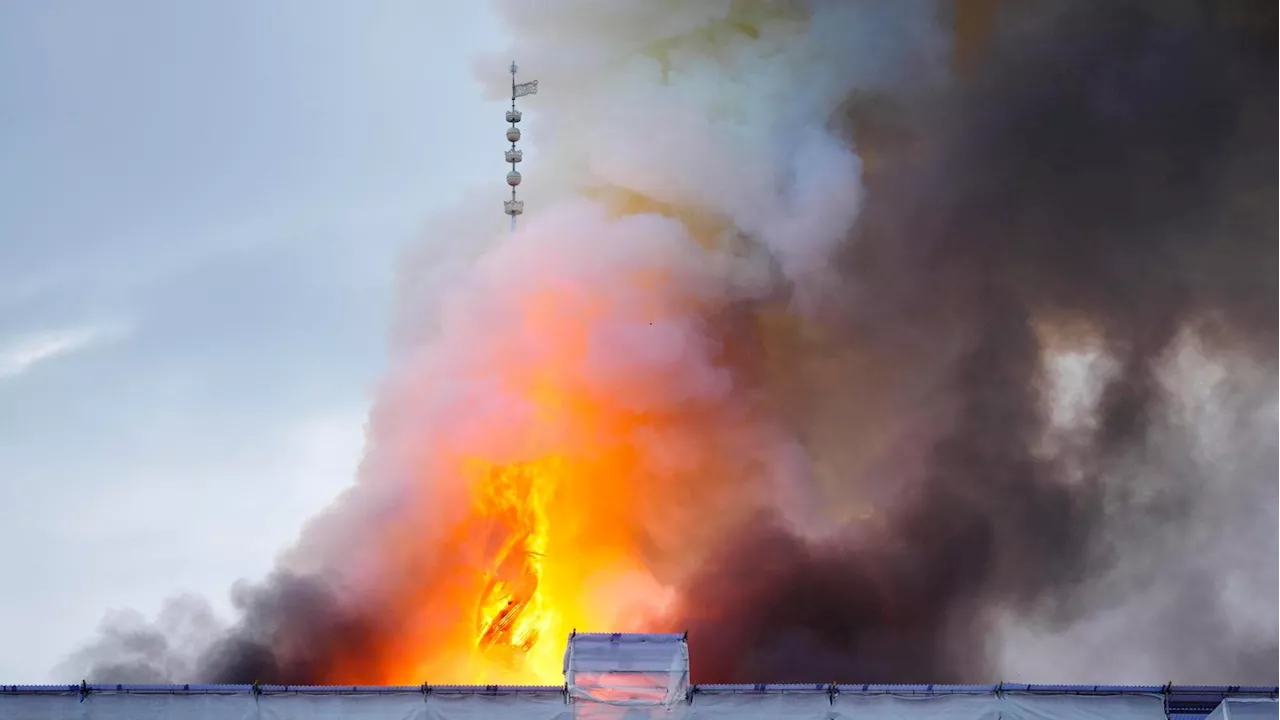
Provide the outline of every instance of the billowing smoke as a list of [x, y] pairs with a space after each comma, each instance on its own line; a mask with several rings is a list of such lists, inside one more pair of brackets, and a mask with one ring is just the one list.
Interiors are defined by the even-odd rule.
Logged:
[[[109, 620], [102, 638], [70, 663], [100, 681], [343, 682], [461, 681], [474, 640], [473, 602], [485, 577], [519, 576], [505, 558], [513, 526], [476, 521], [475, 475], [515, 465], [558, 478], [546, 495], [520, 489], [546, 534], [540, 590], [570, 616], [620, 629], [689, 629], [695, 682], [981, 682], [985, 681], [1274, 683], [1277, 672], [1277, 448], [1275, 158], [1276, 6], [1265, 2], [878, 2], [508, 2], [500, 7], [521, 38], [512, 52], [541, 83], [526, 227], [510, 238], [461, 211], [404, 267], [394, 370], [371, 419], [368, 451], [356, 485], [310, 526], [267, 581], [234, 590], [239, 619], [217, 628], [201, 606], [178, 602], [155, 626]], [[440, 249], [480, 247], [479, 258]]]
[[[899, 107], [902, 149], [883, 171], [867, 177], [868, 199], [851, 241], [841, 249], [842, 296], [830, 299], [851, 357], [810, 382], [809, 393], [792, 400], [802, 421], [829, 433], [830, 417], [814, 418], [814, 407], [848, 418], [830, 442], [864, 447], [835, 481], [889, 490], [882, 527], [838, 531], [836, 538], [805, 544], [778, 522], [753, 521], [696, 584], [691, 607], [713, 608], [713, 617], [694, 622], [703, 677], [730, 680], [838, 677], [862, 681], [973, 681], [1019, 671], [1021, 650], [992, 652], [1001, 613], [1019, 617], [1018, 624], [1073, 637], [1055, 650], [1068, 661], [1035, 665], [1042, 677], [1275, 678], [1275, 244], [1271, 8], [1247, 18], [1190, 5], [1074, 4], [999, 18], [1008, 24], [968, 83]], [[1088, 407], [1064, 430], [1053, 427], [1044, 404], [1054, 402], [1049, 353], [1104, 357], [1085, 377], [1095, 384]], [[1088, 652], [1061, 651], [1081, 639], [1074, 627], [1108, 611], [1143, 620], [1112, 627]], [[1033, 633], [1021, 637], [1029, 652], [1045, 639]]]

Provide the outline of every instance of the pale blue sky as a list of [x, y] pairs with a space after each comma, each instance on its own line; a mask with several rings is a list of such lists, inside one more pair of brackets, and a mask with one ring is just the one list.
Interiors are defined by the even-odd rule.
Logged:
[[152, 614], [175, 591], [196, 591], [225, 607], [227, 587], [240, 577], [261, 575], [306, 519], [350, 482], [361, 450], [363, 421], [384, 361], [396, 253], [421, 237], [429, 213], [493, 179], [496, 206], [502, 194], [502, 102], [485, 102], [471, 72], [473, 56], [506, 44], [484, 3], [405, 0], [226, 0], [196, 3], [166, 0], [11, 0], [0, 4], [0, 542], [7, 569], [0, 577], [0, 682], [44, 682], [51, 667], [89, 636], [108, 608], [133, 608]]

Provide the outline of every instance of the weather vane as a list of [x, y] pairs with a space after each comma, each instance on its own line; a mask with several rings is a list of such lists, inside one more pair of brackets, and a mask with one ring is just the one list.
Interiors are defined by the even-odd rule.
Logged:
[[515, 102], [517, 98], [537, 93], [538, 80], [516, 84], [516, 77], [518, 68], [514, 60], [509, 67], [512, 76], [511, 95], [511, 108], [506, 113], [506, 119], [510, 124], [505, 137], [511, 144], [505, 155], [506, 161], [512, 166], [507, 176], [507, 183], [511, 188], [511, 199], [504, 202], [504, 211], [510, 218], [510, 228], [512, 233], [516, 230], [517, 217], [523, 213], [523, 201], [517, 199], [517, 187], [521, 181], [521, 176], [516, 167], [522, 160], [522, 151], [516, 147], [521, 137], [521, 132], [517, 125], [522, 117], [521, 111], [517, 110]]

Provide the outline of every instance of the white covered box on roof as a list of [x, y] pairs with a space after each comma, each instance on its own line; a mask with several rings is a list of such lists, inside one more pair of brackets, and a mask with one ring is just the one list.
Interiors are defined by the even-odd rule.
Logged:
[[686, 637], [681, 634], [634, 634], [574, 633], [568, 640], [564, 661], [564, 675], [570, 697], [614, 705], [637, 706], [672, 706], [686, 701], [689, 684], [689, 655]]
[[1280, 704], [1274, 699], [1233, 698], [1227, 697], [1205, 720], [1261, 720], [1265, 719], [1276, 720], [1280, 715]]

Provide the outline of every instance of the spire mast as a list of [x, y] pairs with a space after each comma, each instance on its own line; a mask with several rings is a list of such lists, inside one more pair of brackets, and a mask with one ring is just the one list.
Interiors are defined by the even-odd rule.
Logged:
[[523, 213], [523, 201], [517, 199], [517, 190], [522, 178], [516, 167], [522, 160], [522, 151], [516, 147], [522, 135], [518, 125], [523, 115], [516, 107], [516, 99], [528, 95], [537, 94], [538, 80], [517, 84], [516, 77], [519, 68], [513, 60], [509, 69], [512, 77], [511, 86], [511, 107], [506, 113], [506, 120], [511, 124], [506, 133], [506, 138], [511, 144], [505, 155], [506, 161], [512, 166], [507, 176], [507, 183], [511, 189], [511, 199], [504, 202], [504, 211], [510, 218], [510, 230], [515, 233], [518, 216]]

